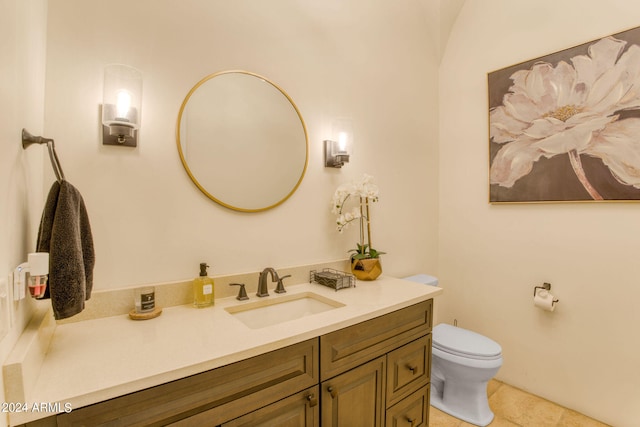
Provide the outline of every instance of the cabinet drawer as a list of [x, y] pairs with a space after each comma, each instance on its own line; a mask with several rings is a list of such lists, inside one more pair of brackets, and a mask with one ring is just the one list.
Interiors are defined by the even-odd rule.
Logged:
[[386, 392], [387, 406], [393, 405], [404, 397], [427, 384], [430, 379], [431, 334], [428, 334], [389, 353], [387, 361], [387, 388]]
[[[82, 408], [57, 416], [58, 426], [145, 426], [166, 425], [192, 416], [205, 410], [208, 416], [207, 425], [218, 425], [281, 399], [318, 383], [318, 339], [313, 339], [218, 368], [213, 370]], [[201, 426], [204, 424], [191, 424], [185, 420], [184, 425], [194, 425]]]
[[[221, 425], [221, 427], [285, 427], [289, 426], [304, 427], [317, 427], [320, 425], [319, 420], [319, 387], [315, 386], [253, 412]], [[205, 424], [198, 424], [199, 427]]]
[[424, 386], [392, 407], [387, 410], [386, 417], [386, 427], [427, 427], [429, 424], [429, 386]]
[[430, 332], [432, 325], [432, 300], [428, 300], [394, 312], [321, 336], [320, 340], [321, 380], [325, 380], [348, 370], [376, 357], [380, 356], [398, 347], [414, 340]]

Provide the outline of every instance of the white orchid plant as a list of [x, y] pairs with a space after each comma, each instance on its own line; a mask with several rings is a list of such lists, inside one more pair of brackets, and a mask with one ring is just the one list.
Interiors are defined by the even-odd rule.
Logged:
[[[374, 249], [371, 245], [371, 230], [370, 223], [369, 202], [378, 202], [379, 189], [377, 185], [373, 183], [373, 177], [365, 173], [360, 180], [345, 184], [338, 187], [335, 192], [332, 201], [332, 212], [337, 216], [336, 223], [338, 232], [342, 233], [352, 222], [357, 221], [360, 227], [360, 240], [356, 248], [350, 250], [352, 260], [357, 260], [371, 258], [376, 258], [385, 253]], [[346, 208], [349, 203], [351, 208]]]

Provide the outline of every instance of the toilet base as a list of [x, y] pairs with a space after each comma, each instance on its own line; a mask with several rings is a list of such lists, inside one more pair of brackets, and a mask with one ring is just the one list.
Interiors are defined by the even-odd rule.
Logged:
[[485, 427], [493, 421], [494, 415], [492, 411], [487, 407], [481, 414], [477, 414], [473, 417], [469, 416], [469, 414], [464, 414], [454, 408], [450, 408], [443, 400], [443, 394], [442, 390], [438, 390], [436, 386], [432, 382], [431, 386], [430, 401], [430, 405], [452, 416], [461, 420], [481, 427]]

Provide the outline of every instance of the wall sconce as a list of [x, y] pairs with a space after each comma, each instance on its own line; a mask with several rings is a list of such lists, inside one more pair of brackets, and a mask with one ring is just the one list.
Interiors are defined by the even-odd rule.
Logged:
[[27, 285], [26, 273], [30, 274], [28, 285], [31, 297], [40, 298], [44, 296], [47, 284], [47, 276], [49, 273], [49, 253], [44, 252], [28, 253], [28, 261], [19, 265], [15, 270], [13, 276], [14, 293], [13, 294], [14, 300], [17, 301], [25, 298]]
[[353, 137], [353, 129], [352, 122], [347, 119], [338, 119], [333, 123], [332, 130], [332, 136], [330, 140], [324, 140], [325, 156], [325, 167], [341, 168], [346, 163], [348, 163], [352, 151]]
[[140, 126], [140, 119], [142, 96], [142, 74], [136, 69], [122, 64], [113, 64], [105, 67], [104, 76], [104, 86], [102, 112], [103, 136], [103, 145], [113, 145], [137, 147], [137, 131]]

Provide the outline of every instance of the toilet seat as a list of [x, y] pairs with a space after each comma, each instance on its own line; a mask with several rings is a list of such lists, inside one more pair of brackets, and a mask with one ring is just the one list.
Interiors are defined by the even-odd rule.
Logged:
[[433, 328], [432, 335], [433, 347], [441, 351], [451, 354], [466, 358], [480, 360], [495, 360], [501, 358], [501, 346], [494, 341], [480, 334], [461, 328], [446, 324], [440, 324]]

